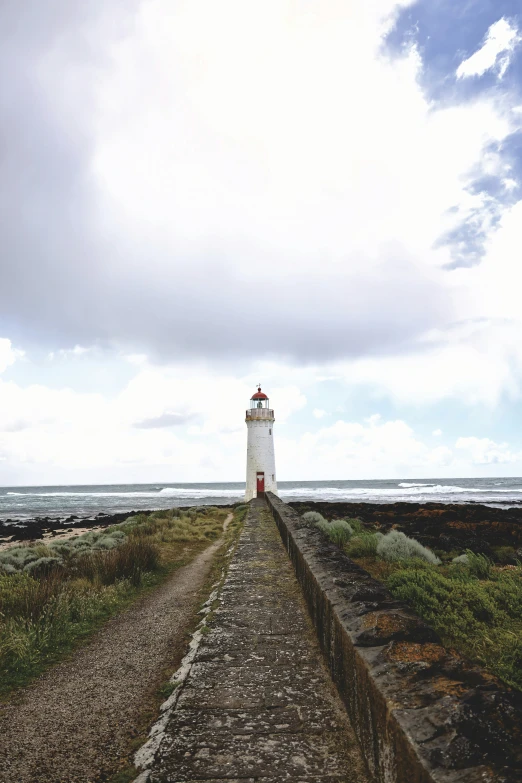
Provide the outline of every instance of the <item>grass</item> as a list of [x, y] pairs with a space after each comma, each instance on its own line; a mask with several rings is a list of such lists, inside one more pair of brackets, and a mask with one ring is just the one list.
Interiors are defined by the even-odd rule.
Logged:
[[[442, 562], [428, 549], [415, 540], [395, 531], [385, 535], [356, 525], [354, 520], [347, 520], [355, 532], [341, 548], [380, 581], [385, 583], [394, 597], [408, 604], [440, 634], [444, 644], [483, 666], [513, 687], [522, 690], [522, 564], [510, 565], [496, 565], [483, 554], [468, 551]], [[502, 552], [505, 560], [512, 558], [512, 552]], [[325, 525], [316, 523], [317, 527], [325, 532]], [[330, 523], [326, 523], [326, 533]]]
[[175, 509], [130, 517], [127, 521], [98, 533], [92, 531], [68, 541], [56, 541], [12, 548], [0, 553], [0, 696], [4, 696], [14, 688], [25, 685], [47, 666], [63, 657], [109, 618], [126, 607], [140, 594], [155, 587], [173, 570], [191, 560], [195, 554], [219, 536], [228, 508], [202, 507], [184, 512]]

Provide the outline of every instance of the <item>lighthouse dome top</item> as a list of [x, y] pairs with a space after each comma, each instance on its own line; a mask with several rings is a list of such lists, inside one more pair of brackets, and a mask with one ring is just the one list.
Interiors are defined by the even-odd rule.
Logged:
[[265, 394], [261, 391], [261, 387], [259, 386], [257, 391], [251, 398], [251, 400], [264, 400], [268, 399], [267, 395]]

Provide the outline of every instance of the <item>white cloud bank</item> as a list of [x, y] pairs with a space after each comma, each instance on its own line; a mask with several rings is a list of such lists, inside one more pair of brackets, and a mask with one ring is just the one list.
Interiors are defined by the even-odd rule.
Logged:
[[[255, 387], [254, 379], [208, 372], [204, 367], [186, 366], [154, 366], [143, 360], [137, 364], [134, 377], [114, 396], [76, 391], [71, 388], [52, 388], [39, 384], [20, 385], [0, 378], [0, 484], [63, 483], [166, 481], [207, 481], [242, 480], [244, 472], [246, 437], [244, 414]], [[296, 385], [277, 386], [275, 380], [268, 389], [277, 402], [277, 422], [281, 427], [289, 417], [306, 405], [306, 397]], [[68, 359], [74, 367], [84, 355], [71, 354]]]
[[10, 340], [6, 338], [0, 338], [0, 373], [2, 373], [18, 359], [22, 358], [24, 355], [23, 351], [14, 348]]
[[456, 443], [456, 448], [466, 452], [468, 457], [474, 465], [491, 465], [513, 463], [520, 463], [522, 460], [522, 452], [517, 452], [512, 450], [507, 443], [497, 443], [487, 438], [466, 437], [464, 438], [459, 438]]
[[489, 70], [496, 70], [499, 80], [503, 77], [510, 63], [515, 50], [522, 40], [518, 28], [503, 17], [489, 27], [483, 46], [461, 63], [456, 72], [457, 78], [461, 79], [476, 76], [481, 76]]
[[[239, 378], [188, 365], [159, 366], [142, 359], [135, 367], [135, 374], [114, 397], [77, 392], [70, 388], [53, 389], [40, 384], [23, 386], [0, 379], [0, 484], [217, 481], [243, 480], [247, 431], [242, 417], [258, 376]], [[295, 383], [277, 387], [277, 379], [291, 376], [291, 368], [280, 365], [265, 366], [263, 376], [276, 412], [276, 456], [280, 480], [351, 479], [450, 476], [517, 471], [522, 467], [522, 450], [478, 435], [454, 438], [433, 448], [429, 440], [443, 436], [439, 428], [423, 439], [404, 418], [386, 418], [376, 414], [357, 422], [345, 414], [331, 425], [323, 424], [323, 409], [307, 409], [306, 391], [320, 392], [320, 381], [313, 368], [294, 372]], [[87, 354], [68, 357], [72, 367], [89, 359]], [[302, 422], [299, 429], [294, 428], [298, 413]]]

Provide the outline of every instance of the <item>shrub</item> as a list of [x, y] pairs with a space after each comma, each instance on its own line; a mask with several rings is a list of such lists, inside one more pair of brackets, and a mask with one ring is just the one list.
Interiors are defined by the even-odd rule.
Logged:
[[73, 551], [73, 546], [71, 542], [67, 541], [53, 541], [48, 544], [48, 548], [51, 552], [56, 553], [61, 556], [66, 556], [70, 555]]
[[469, 564], [469, 560], [467, 554], [462, 554], [458, 556], [457, 556], [452, 559], [452, 563], [459, 565], [463, 565], [468, 566]]
[[365, 531], [354, 535], [347, 548], [347, 552], [351, 557], [358, 558], [375, 557], [377, 553], [377, 547], [379, 539], [383, 537], [381, 533], [373, 533], [369, 531]]
[[490, 579], [491, 573], [492, 563], [486, 555], [472, 552], [471, 550], [466, 550], [469, 570], [471, 574], [479, 579]]
[[93, 545], [93, 549], [111, 550], [118, 546], [119, 540], [111, 536], [107, 535], [99, 538]]
[[517, 557], [515, 548], [511, 546], [503, 546], [495, 548], [495, 556], [499, 563], [504, 564], [516, 564]]
[[111, 585], [121, 579], [129, 579], [134, 586], [140, 585], [143, 574], [148, 571], [155, 571], [159, 565], [159, 549], [154, 543], [147, 541], [140, 537], [134, 537], [118, 547], [106, 552], [100, 551], [93, 551], [76, 560], [74, 566], [75, 575], [105, 585]]
[[416, 558], [424, 560], [435, 565], [440, 564], [439, 558], [429, 549], [425, 547], [414, 539], [410, 538], [400, 531], [392, 530], [381, 538], [377, 544], [377, 555], [390, 562], [412, 559]]
[[327, 524], [327, 520], [319, 513], [314, 511], [309, 511], [302, 515], [301, 519], [304, 526], [309, 527], [313, 527], [321, 525], [325, 523]]
[[364, 526], [363, 522], [358, 518], [349, 518], [345, 520], [350, 526], [355, 534], [362, 533], [366, 532], [366, 528]]
[[43, 577], [50, 573], [50, 571], [55, 569], [62, 565], [62, 561], [57, 557], [42, 557], [27, 563], [24, 567], [24, 572], [28, 573], [34, 577]]
[[[13, 547], [0, 553], [0, 564], [10, 564], [17, 570], [22, 570], [26, 564], [39, 559], [39, 553], [35, 547]], [[43, 553], [47, 553], [46, 548]]]
[[57, 574], [50, 573], [45, 579], [37, 579], [28, 573], [24, 572], [11, 575], [0, 576], [0, 614], [5, 620], [10, 617], [22, 617], [32, 621], [38, 620], [46, 611], [47, 606], [61, 591], [63, 583]]
[[480, 579], [489, 579], [491, 575], [493, 563], [491, 561], [486, 555], [474, 552], [470, 550], [466, 550], [466, 552], [458, 557], [453, 558], [452, 563], [458, 565], [467, 567], [470, 575]]
[[327, 528], [325, 531], [331, 541], [339, 547], [343, 547], [350, 539], [353, 534], [353, 528], [344, 520], [338, 520], [327, 524]]
[[445, 605], [453, 589], [451, 581], [441, 574], [437, 570], [429, 571], [414, 569], [404, 569], [392, 573], [387, 580], [387, 585], [394, 596], [398, 599], [409, 603], [423, 618], [429, 622], [433, 621], [441, 611], [441, 607]]
[[314, 525], [306, 526], [317, 530], [318, 530], [328, 537], [330, 524], [327, 520], [323, 519], [324, 520], [320, 520]]

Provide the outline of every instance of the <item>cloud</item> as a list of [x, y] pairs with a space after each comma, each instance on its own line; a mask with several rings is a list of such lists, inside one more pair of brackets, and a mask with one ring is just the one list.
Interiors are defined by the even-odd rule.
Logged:
[[458, 80], [474, 76], [481, 76], [489, 70], [496, 70], [499, 80], [503, 77], [510, 63], [516, 48], [522, 40], [517, 28], [503, 17], [489, 27], [483, 46], [461, 63], [457, 69], [456, 73]]
[[[462, 437], [433, 448], [430, 435], [424, 440], [404, 417], [390, 417], [378, 413], [358, 419], [341, 417], [326, 427], [307, 407], [308, 389], [316, 397], [321, 390], [322, 369], [309, 367], [298, 370], [282, 365], [259, 365], [257, 375], [238, 377], [194, 365], [156, 365], [147, 360], [133, 366], [134, 376], [113, 394], [84, 393], [67, 387], [53, 388], [40, 384], [25, 385], [0, 379], [0, 484], [211, 481], [243, 480], [246, 445], [245, 408], [260, 376], [276, 413], [275, 445], [278, 473], [282, 480], [402, 478], [441, 475], [464, 475], [510, 464], [515, 471], [522, 463], [522, 451], [516, 447], [484, 436]], [[277, 379], [291, 376], [295, 383], [277, 387]], [[92, 362], [92, 357], [82, 355], [78, 361]], [[431, 434], [440, 438], [440, 429]], [[328, 375], [329, 387], [335, 381]], [[129, 369], [123, 356], [119, 360]], [[428, 371], [421, 365], [419, 374]]]
[[195, 418], [194, 414], [184, 414], [173, 412], [165, 412], [159, 416], [146, 419], [134, 423], [133, 426], [140, 429], [154, 429], [177, 426], [181, 426]]
[[[362, 422], [339, 420], [332, 425], [313, 432], [307, 432], [293, 442], [277, 438], [277, 454], [278, 462], [282, 459], [288, 477], [295, 480], [332, 479], [365, 479], [377, 477], [406, 477], [412, 475], [431, 475], [439, 469], [452, 464], [454, 458], [452, 451], [446, 447], [430, 448], [417, 437], [413, 429], [403, 419], [387, 420], [376, 414]], [[277, 468], [281, 476], [281, 467]]]
[[[0, 484], [141, 482], [146, 481], [219, 481], [243, 479], [246, 441], [245, 411], [255, 387], [254, 377], [240, 378], [186, 365], [155, 365], [146, 361], [134, 366], [134, 375], [115, 394], [83, 393], [67, 387], [55, 388], [41, 384], [24, 385], [0, 379]], [[306, 405], [306, 397], [296, 385], [276, 386], [265, 367], [263, 377], [275, 403], [277, 427], [283, 427], [291, 416]], [[198, 420], [184, 432], [178, 426]], [[91, 362], [93, 358], [83, 355], [78, 360]]]
[[48, 345], [116, 344], [130, 354], [152, 354], [166, 362], [194, 356], [222, 362], [229, 357], [277, 357], [296, 363], [402, 352], [424, 332], [454, 317], [444, 265], [451, 261], [451, 247], [433, 244], [465, 220], [472, 207], [467, 187], [483, 174], [484, 150], [513, 132], [513, 120], [503, 101], [486, 97], [463, 106], [434, 106], [421, 90], [422, 58], [413, 47], [394, 57], [383, 54], [383, 42], [398, 10], [409, 3], [381, 0], [369, 4], [265, 2], [263, 17], [253, 5], [236, 0], [181, 2], [150, 0], [145, 3], [93, 2], [87, 10], [61, 1], [51, 15], [32, 7], [19, 26], [17, 3], [3, 4], [0, 28], [4, 29], [2, 72], [12, 74], [4, 126], [6, 167], [3, 184], [8, 267], [2, 270], [0, 305], [11, 335], [29, 335]]
[[513, 452], [506, 443], [499, 444], [487, 438], [469, 437], [462, 437], [457, 440], [455, 447], [465, 452], [473, 464], [479, 465], [484, 464], [488, 465], [520, 462], [522, 459], [522, 452]]
[[11, 341], [6, 338], [0, 338], [0, 373], [4, 371], [16, 361], [24, 356], [24, 352], [18, 349], [13, 348]]
[[[1, 460], [16, 475], [62, 481], [63, 471], [92, 471], [81, 479], [152, 480], [175, 476], [179, 480], [242, 478], [244, 470], [243, 413], [258, 377], [266, 384], [276, 407], [278, 466], [286, 476], [343, 477], [460, 470], [478, 455], [517, 453], [516, 446], [428, 447], [407, 424], [409, 407], [426, 408], [443, 400], [493, 408], [522, 395], [522, 322], [520, 314], [522, 211], [514, 153], [522, 115], [508, 78], [470, 93], [467, 83], [451, 100], [437, 100], [423, 90], [429, 68], [424, 48], [413, 43], [393, 55], [384, 46], [398, 12], [409, 4], [387, 0], [368, 3], [266, 1], [262, 11], [239, 0], [180, 0], [54, 2], [49, 10], [34, 4], [21, 15], [20, 4], [9, 0], [0, 7], [0, 62], [7, 92], [2, 108], [4, 252], [1, 269], [0, 309], [8, 340], [0, 341], [0, 372], [22, 356], [14, 344], [65, 360], [46, 368], [19, 362], [0, 386]], [[520, 41], [515, 24], [503, 19], [490, 28], [483, 47], [459, 66], [459, 79], [492, 71], [502, 76]], [[390, 399], [397, 418], [343, 421], [355, 398], [377, 406]], [[315, 433], [298, 436], [292, 415], [306, 422], [308, 397], [319, 407], [309, 409]], [[326, 412], [336, 410], [342, 423], [324, 428]], [[454, 86], [452, 63], [445, 82]]]
[[56, 351], [52, 351], [48, 353], [48, 358], [52, 361], [58, 357], [64, 359], [72, 358], [76, 357], [80, 357], [86, 354], [94, 352], [97, 349], [93, 346], [86, 347], [77, 344], [71, 349], [60, 349]]
[[440, 437], [442, 434], [442, 430], [438, 428], [432, 432], [432, 435], [435, 437]]
[[[338, 364], [336, 368], [338, 376], [344, 378], [346, 384], [355, 389], [362, 388], [374, 398], [389, 397], [397, 403], [421, 407], [445, 400], [458, 400], [467, 405], [485, 405], [494, 409], [504, 398], [519, 399], [522, 392], [522, 320], [509, 317], [510, 299], [516, 300], [516, 293], [512, 290], [505, 298], [505, 318], [470, 318], [441, 330], [424, 334], [412, 350], [396, 357], [370, 358]], [[501, 282], [502, 291], [515, 283], [513, 278], [507, 278]], [[473, 286], [473, 293], [477, 296], [478, 288]], [[492, 285], [490, 295], [496, 290]]]

